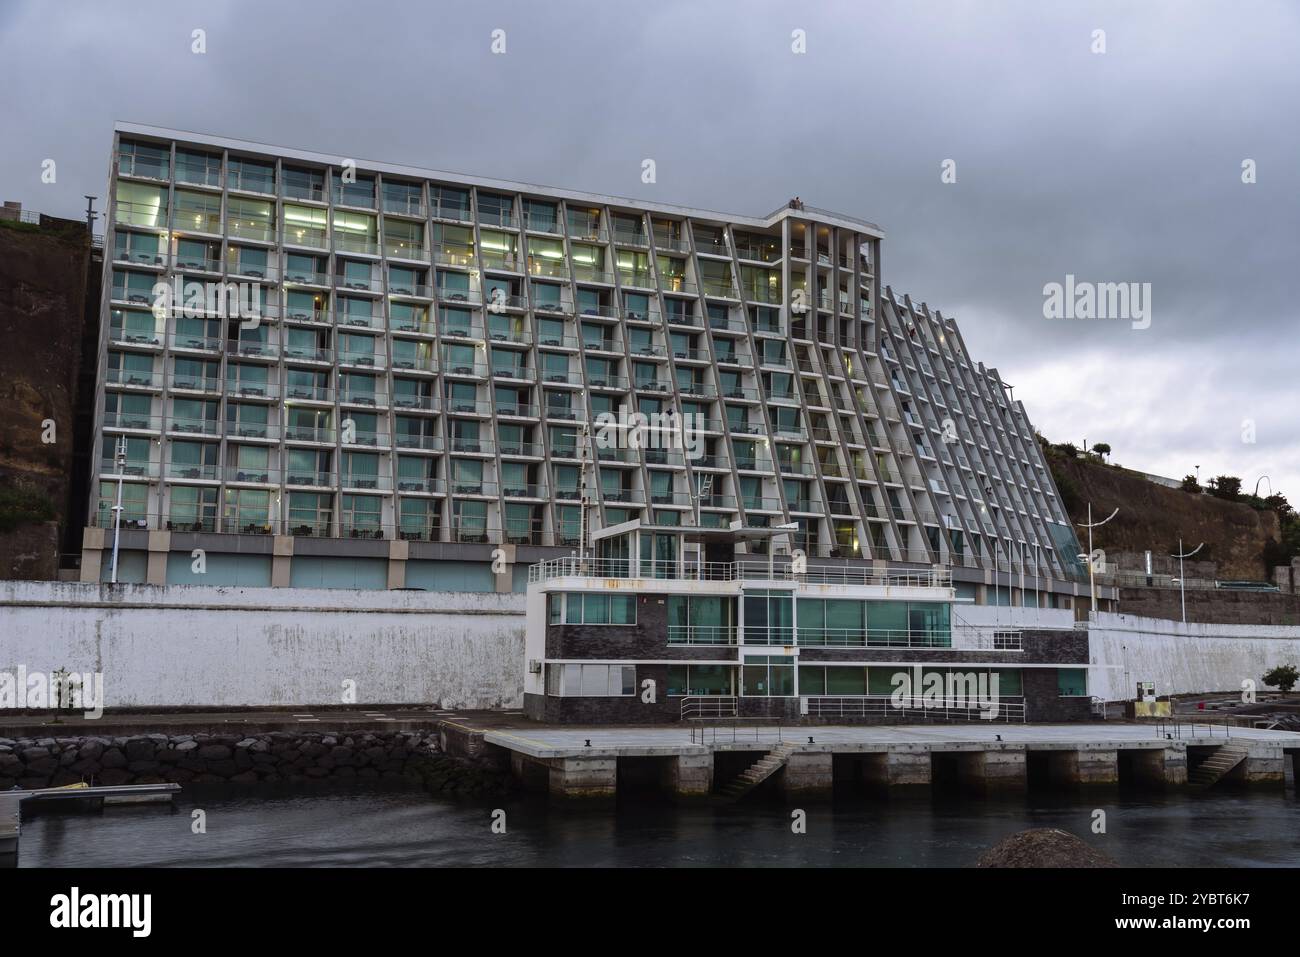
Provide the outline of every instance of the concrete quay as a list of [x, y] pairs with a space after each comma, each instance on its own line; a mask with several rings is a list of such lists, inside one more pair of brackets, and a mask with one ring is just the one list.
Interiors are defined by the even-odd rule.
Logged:
[[1023, 725], [826, 726], [789, 728], [731, 726], [693, 733], [688, 727], [475, 727], [458, 723], [443, 732], [480, 738], [486, 752], [507, 756], [515, 775], [526, 785], [566, 798], [613, 798], [622, 779], [648, 780], [680, 798], [709, 796], [772, 753], [779, 753], [784, 765], [772, 774], [770, 758], [762, 768], [787, 797], [829, 794], [836, 782], [854, 780], [893, 792], [941, 786], [979, 794], [1015, 792], [1031, 787], [1074, 788], [1129, 786], [1152, 789], [1187, 786], [1189, 771], [1213, 755], [1239, 750], [1243, 756], [1222, 780], [1241, 784], [1279, 786], [1294, 782], [1300, 761], [1300, 733], [1199, 724], [1158, 725], [1130, 723]]

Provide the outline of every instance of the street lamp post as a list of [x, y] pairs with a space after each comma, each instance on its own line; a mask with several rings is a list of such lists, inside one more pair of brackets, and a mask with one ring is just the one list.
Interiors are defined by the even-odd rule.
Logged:
[[1179, 553], [1170, 557], [1177, 557], [1180, 563], [1179, 568], [1180, 598], [1182, 621], [1186, 624], [1185, 589], [1184, 559], [1192, 557], [1206, 544], [1203, 542], [1190, 552], [1184, 553], [1181, 536], [1179, 539]]
[[112, 509], [114, 516], [114, 531], [110, 583], [117, 584], [121, 515], [123, 510], [122, 506], [124, 470], [126, 462], [126, 439], [124, 435], [119, 441], [116, 449], [117, 485], [115, 503]]
[[1093, 523], [1092, 518], [1091, 502], [1088, 502], [1088, 522], [1079, 524], [1088, 529], [1088, 558], [1091, 606], [1091, 612], [1094, 617], [1097, 611], [1097, 605], [1095, 587], [1095, 567], [1093, 543], [1093, 529], [1107, 523], [1118, 514], [1118, 506], [1106, 519]]

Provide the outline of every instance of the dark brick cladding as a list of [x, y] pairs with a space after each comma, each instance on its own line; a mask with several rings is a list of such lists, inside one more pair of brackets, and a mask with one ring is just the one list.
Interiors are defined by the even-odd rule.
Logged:
[[[638, 595], [636, 625], [547, 625], [546, 656], [551, 659], [630, 660], [738, 660], [735, 647], [668, 645], [667, 640], [666, 606], [663, 595]], [[922, 664], [947, 662], [974, 665], [1024, 661], [1028, 663], [1082, 665], [1088, 662], [1088, 643], [1086, 631], [1039, 630], [1022, 632], [1023, 652], [896, 648], [801, 648], [800, 660], [805, 663], [860, 661], [911, 661]], [[532, 719], [554, 723], [591, 724], [655, 724], [681, 721], [681, 697], [667, 697], [668, 666], [664, 664], [637, 664], [637, 695], [626, 697], [558, 697], [525, 695], [525, 713]], [[1087, 720], [1090, 712], [1088, 699], [1058, 697], [1056, 669], [1026, 668], [1021, 674], [1029, 721]], [[739, 698], [739, 713], [751, 717], [782, 717], [792, 722], [819, 723], [800, 717], [798, 699]], [[656, 702], [643, 704], [640, 694], [641, 683], [647, 678], [655, 680]]]

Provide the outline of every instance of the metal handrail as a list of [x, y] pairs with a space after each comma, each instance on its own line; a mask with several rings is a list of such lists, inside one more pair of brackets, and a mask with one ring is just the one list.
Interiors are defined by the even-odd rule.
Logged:
[[1202, 725], [1208, 729], [1209, 737], [1213, 738], [1216, 725], [1223, 729], [1225, 739], [1231, 739], [1230, 729], [1233, 725], [1233, 719], [1227, 716], [1222, 716], [1218, 722], [1207, 718], [1197, 718], [1190, 721], [1180, 720], [1176, 717], [1158, 720], [1155, 725], [1157, 735], [1163, 735], [1168, 739], [1180, 740], [1184, 737], [1183, 730], [1187, 731], [1186, 737], [1190, 738], [1197, 737], [1197, 727]]
[[683, 698], [680, 707], [681, 720], [711, 718], [734, 718], [737, 714], [737, 697], [733, 695], [718, 695], [716, 696], [687, 696]]
[[894, 695], [867, 695], [855, 696], [801, 696], [801, 708], [807, 716], [826, 717], [857, 717], [886, 716], [904, 720], [920, 718], [927, 722], [933, 718], [956, 719], [994, 723], [1026, 722], [1024, 696], [999, 696], [996, 700], [997, 712], [994, 718], [984, 718], [985, 710], [976, 705], [958, 705], [940, 701], [930, 706], [897, 705]]
[[795, 572], [792, 565], [754, 561], [685, 563], [679, 568], [676, 563], [653, 563], [650, 568], [635, 571], [631, 559], [585, 558], [566, 556], [537, 563], [529, 567], [529, 583], [563, 577], [630, 578], [730, 582], [752, 580], [771, 580], [823, 584], [910, 587], [951, 587], [951, 569], [938, 565], [927, 570], [905, 569], [887, 569], [879, 572], [874, 566], [850, 567], [808, 567], [804, 572]]

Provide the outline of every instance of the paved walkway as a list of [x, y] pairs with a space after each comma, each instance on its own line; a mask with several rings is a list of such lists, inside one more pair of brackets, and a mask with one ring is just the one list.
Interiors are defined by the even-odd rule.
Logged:
[[[790, 727], [716, 726], [705, 729], [703, 745], [699, 733], [679, 726], [656, 728], [559, 728], [536, 725], [523, 728], [487, 730], [485, 741], [535, 757], [568, 757], [601, 755], [646, 756], [681, 754], [711, 750], [751, 749], [756, 745], [770, 745], [779, 741], [799, 742], [801, 751], [875, 751], [899, 749], [942, 750], [982, 749], [990, 745], [1030, 746], [1040, 750], [1063, 749], [1155, 748], [1167, 744], [1166, 732], [1182, 744], [1207, 745], [1227, 743], [1223, 724], [1169, 725], [1110, 723], [1045, 725], [968, 724], [904, 726], [806, 726]], [[1300, 749], [1300, 733], [1232, 727], [1230, 735], [1233, 741]]]

